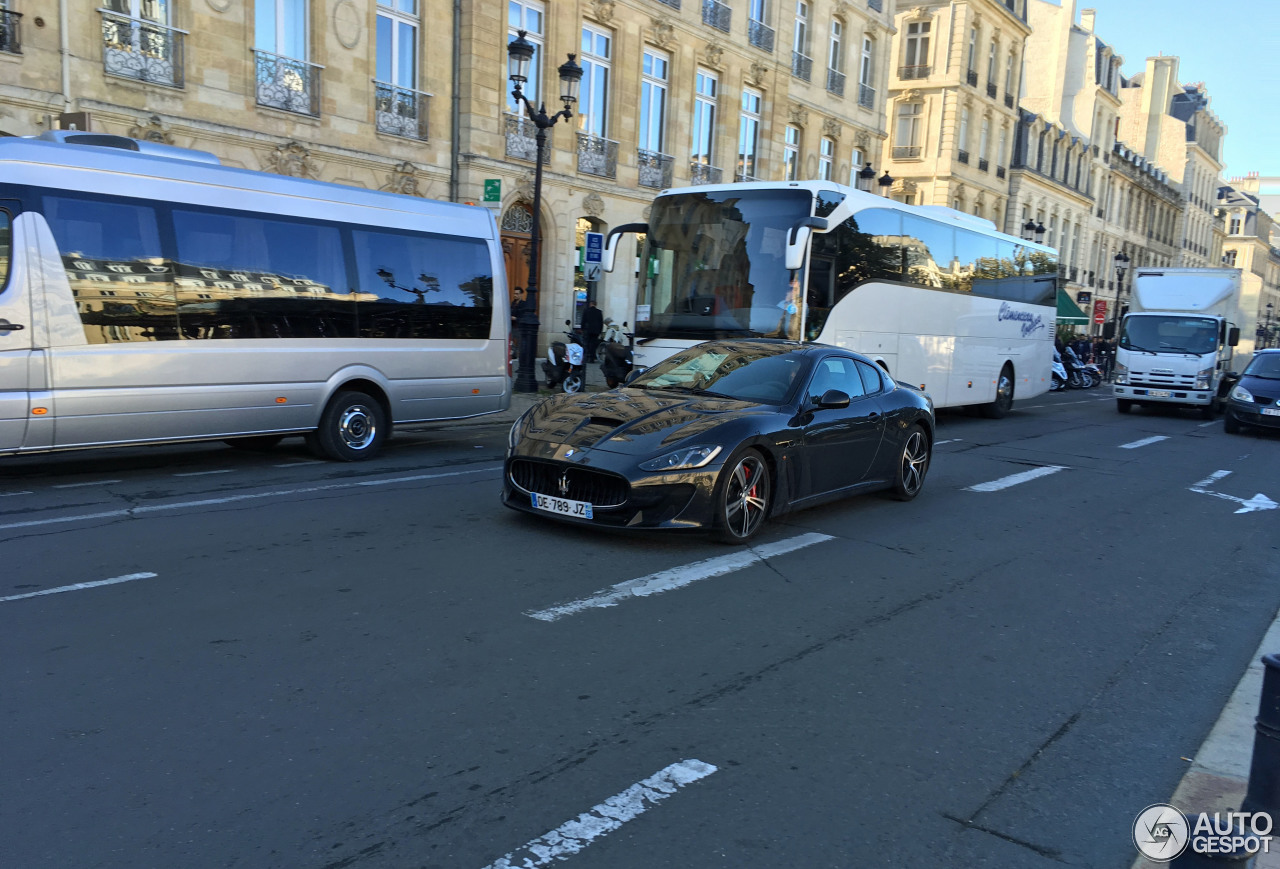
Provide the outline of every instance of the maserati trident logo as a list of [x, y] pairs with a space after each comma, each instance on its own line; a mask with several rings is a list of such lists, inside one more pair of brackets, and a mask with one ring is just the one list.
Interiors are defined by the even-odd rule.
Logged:
[[566, 469], [561, 475], [558, 482], [558, 489], [559, 493], [562, 497], [566, 497], [569, 490], [569, 483]]

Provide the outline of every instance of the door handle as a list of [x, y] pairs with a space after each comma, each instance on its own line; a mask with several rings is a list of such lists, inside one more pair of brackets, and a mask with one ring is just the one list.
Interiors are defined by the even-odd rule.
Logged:
[[17, 331], [25, 329], [25, 326], [21, 324], [13, 324], [4, 320], [0, 320], [0, 332]]

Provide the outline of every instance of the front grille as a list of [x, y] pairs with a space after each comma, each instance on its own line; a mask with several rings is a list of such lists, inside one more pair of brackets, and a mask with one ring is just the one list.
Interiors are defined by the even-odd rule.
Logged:
[[1130, 371], [1130, 384], [1139, 387], [1148, 387], [1170, 389], [1193, 389], [1196, 378], [1194, 374], [1178, 375], [1168, 373], [1135, 371]]
[[[615, 507], [626, 503], [629, 491], [629, 482], [617, 475], [575, 465], [518, 458], [512, 460], [509, 473], [512, 484], [523, 491], [590, 503], [597, 507]], [[562, 479], [567, 487], [562, 491], [561, 487]]]

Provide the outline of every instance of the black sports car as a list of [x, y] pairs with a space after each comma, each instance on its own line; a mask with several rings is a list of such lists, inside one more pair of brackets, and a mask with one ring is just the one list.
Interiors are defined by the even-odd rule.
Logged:
[[725, 542], [745, 542], [758, 532], [767, 517], [871, 489], [889, 489], [902, 501], [920, 493], [930, 463], [935, 423], [931, 399], [919, 391], [899, 384], [864, 356], [826, 345], [752, 339], [707, 342], [680, 352], [610, 392], [555, 396], [528, 410], [513, 424], [505, 466], [503, 502], [512, 508], [578, 523], [610, 527], [706, 530]]

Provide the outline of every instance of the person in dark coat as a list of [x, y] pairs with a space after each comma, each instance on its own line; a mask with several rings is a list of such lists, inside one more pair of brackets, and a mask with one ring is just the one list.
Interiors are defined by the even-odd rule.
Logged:
[[604, 321], [603, 314], [598, 308], [595, 301], [591, 300], [582, 315], [581, 329], [585, 340], [585, 359], [591, 361], [596, 359], [596, 352], [600, 336], [603, 331]]

